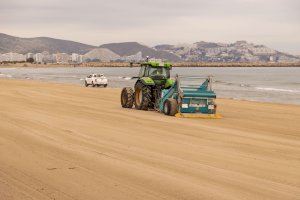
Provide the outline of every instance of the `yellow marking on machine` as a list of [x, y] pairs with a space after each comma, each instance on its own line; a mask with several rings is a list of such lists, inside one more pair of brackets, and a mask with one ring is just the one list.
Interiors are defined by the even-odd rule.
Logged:
[[223, 118], [222, 115], [218, 114], [210, 114], [194, 113], [177, 113], [175, 116], [179, 118], [194, 118], [209, 119], [219, 119]]

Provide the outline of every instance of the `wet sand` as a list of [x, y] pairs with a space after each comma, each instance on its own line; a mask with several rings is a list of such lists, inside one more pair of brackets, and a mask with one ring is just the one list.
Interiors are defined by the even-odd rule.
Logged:
[[82, 86], [1, 79], [0, 84], [0, 200], [25, 199], [41, 200], [46, 199], [80, 199], [84, 200], [115, 199], [189, 199], [226, 199], [231, 200], [252, 199], [266, 199], [295, 200], [300, 198], [300, 106], [218, 99], [218, 109], [225, 118], [218, 120], [188, 119], [169, 117], [159, 113], [124, 109], [120, 107], [119, 99], [120, 89], [84, 88]]

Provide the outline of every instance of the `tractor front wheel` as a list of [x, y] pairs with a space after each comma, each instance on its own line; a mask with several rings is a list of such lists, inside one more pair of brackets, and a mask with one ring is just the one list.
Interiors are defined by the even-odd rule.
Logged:
[[140, 82], [136, 84], [135, 89], [135, 108], [139, 110], [148, 110], [149, 106], [151, 102], [151, 89], [147, 86]]
[[176, 116], [174, 115], [178, 112], [177, 107], [177, 101], [174, 99], [171, 98], [167, 99], [164, 103], [164, 105], [163, 110], [165, 115], [174, 116]]
[[125, 87], [125, 89], [124, 87], [121, 93], [121, 104], [123, 108], [131, 108], [133, 107], [134, 99], [134, 93], [133, 89], [129, 87]]

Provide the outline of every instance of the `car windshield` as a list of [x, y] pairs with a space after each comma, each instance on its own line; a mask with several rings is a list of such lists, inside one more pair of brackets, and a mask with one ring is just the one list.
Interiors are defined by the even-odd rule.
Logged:
[[170, 74], [169, 69], [168, 69], [164, 67], [152, 67], [148, 68], [148, 75], [151, 76], [161, 75], [166, 77], [169, 78], [170, 76]]

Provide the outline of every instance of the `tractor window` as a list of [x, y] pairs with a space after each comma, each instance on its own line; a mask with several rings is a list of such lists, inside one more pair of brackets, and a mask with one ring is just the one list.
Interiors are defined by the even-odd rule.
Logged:
[[169, 69], [162, 67], [152, 67], [148, 68], [148, 74], [149, 76], [162, 75], [166, 77], [167, 78], [171, 77], [170, 76], [170, 72]]
[[143, 66], [140, 68], [139, 77], [143, 77], [145, 72], [145, 66]]

